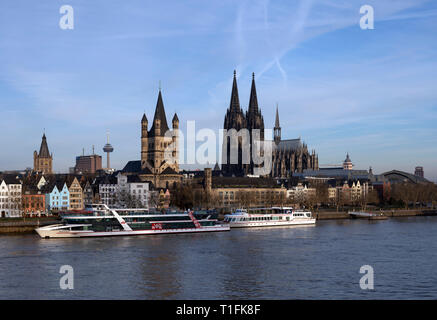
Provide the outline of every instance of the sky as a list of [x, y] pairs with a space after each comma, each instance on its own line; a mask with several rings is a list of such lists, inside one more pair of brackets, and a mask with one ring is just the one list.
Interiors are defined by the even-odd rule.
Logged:
[[[197, 129], [208, 128], [218, 131], [223, 125], [224, 116], [230, 100], [233, 71], [237, 71], [240, 102], [245, 111], [248, 105], [252, 72], [255, 73], [258, 98], [266, 128], [273, 128], [276, 104], [278, 105], [283, 139], [300, 138], [319, 154], [319, 165], [341, 164], [348, 151], [356, 169], [372, 168], [375, 174], [394, 169], [413, 172], [415, 166], [423, 166], [426, 178], [437, 182], [437, 2], [421, 0], [310, 0], [306, 1], [276, 0], [108, 1], [52, 0], [44, 1], [2, 0], [0, 4], [0, 171], [33, 167], [33, 150], [39, 150], [42, 133], [46, 132], [55, 172], [65, 172], [74, 165], [76, 155], [91, 153], [92, 145], [101, 156], [108, 129], [114, 150], [111, 156], [111, 165], [120, 170], [128, 161], [140, 159], [140, 121], [144, 112], [152, 121], [160, 83], [168, 122], [177, 111], [183, 133], [187, 121], [195, 121]], [[59, 28], [60, 7], [66, 3], [74, 9], [74, 29]], [[371, 5], [374, 9], [374, 29], [361, 30], [361, 5]]]

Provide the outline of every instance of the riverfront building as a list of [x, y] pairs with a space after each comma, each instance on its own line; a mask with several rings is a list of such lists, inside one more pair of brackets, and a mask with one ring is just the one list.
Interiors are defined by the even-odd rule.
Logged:
[[0, 217], [17, 217], [21, 216], [22, 185], [21, 181], [17, 176], [13, 175], [5, 175], [0, 177]]
[[24, 185], [23, 188], [22, 201], [23, 205], [22, 209], [24, 214], [30, 216], [38, 216], [47, 214], [46, 201], [46, 194], [44, 190], [40, 190], [33, 186]]
[[210, 168], [206, 168], [204, 172], [184, 181], [187, 185], [194, 198], [194, 206], [205, 207], [220, 207], [230, 209], [242, 206], [246, 207], [284, 205], [287, 197], [287, 190], [282, 185], [278, 185], [275, 179], [264, 177], [257, 178], [253, 177], [226, 177], [218, 174]]
[[68, 184], [69, 196], [69, 209], [72, 210], [83, 210], [84, 208], [83, 194], [83, 190], [77, 178], [76, 177], [68, 179], [70, 180]]
[[48, 211], [55, 212], [64, 210], [68, 210], [69, 206], [69, 190], [66, 183], [61, 181], [56, 181], [53, 183], [49, 184], [48, 188], [47, 188], [50, 192], [46, 194], [46, 206]]
[[119, 172], [117, 175], [104, 176], [96, 178], [94, 184], [98, 185], [98, 197], [100, 202], [109, 206], [124, 207], [148, 208], [149, 206], [151, 191], [148, 183], [141, 180], [139, 176], [133, 175], [126, 175]]

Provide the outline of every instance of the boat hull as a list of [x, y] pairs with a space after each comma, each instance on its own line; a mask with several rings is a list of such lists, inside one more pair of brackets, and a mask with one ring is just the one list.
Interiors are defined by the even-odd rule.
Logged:
[[271, 227], [290, 226], [294, 226], [313, 225], [316, 223], [316, 219], [307, 219], [299, 221], [297, 220], [291, 221], [254, 221], [246, 222], [248, 221], [234, 222], [229, 222], [230, 227], [233, 228], [240, 228], [261, 227]]
[[51, 238], [72, 238], [95, 237], [101, 237], [124, 236], [149, 235], [164, 234], [187, 233], [214, 232], [225, 231], [229, 231], [230, 227], [227, 225], [221, 225], [219, 226], [215, 226], [196, 228], [167, 229], [153, 230], [137, 230], [127, 231], [123, 230], [117, 231], [110, 231], [98, 232], [87, 230], [89, 231], [80, 231], [58, 230], [50, 230], [42, 228], [35, 229], [39, 236], [46, 239]]

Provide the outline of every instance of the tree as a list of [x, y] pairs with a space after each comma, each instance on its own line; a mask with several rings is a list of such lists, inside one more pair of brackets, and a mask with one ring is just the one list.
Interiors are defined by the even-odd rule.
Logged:
[[119, 189], [116, 193], [115, 198], [115, 202], [116, 202], [118, 206], [125, 208], [143, 208], [144, 206], [137, 196], [135, 196], [130, 194], [127, 190], [123, 189]]
[[195, 195], [193, 189], [188, 185], [184, 185], [180, 184], [173, 190], [170, 202], [171, 205], [183, 209], [193, 208], [196, 202], [198, 203], [198, 199], [197, 201], [195, 201]]

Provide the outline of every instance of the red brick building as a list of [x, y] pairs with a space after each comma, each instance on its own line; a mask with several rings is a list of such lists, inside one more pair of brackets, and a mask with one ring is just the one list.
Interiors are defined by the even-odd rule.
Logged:
[[37, 215], [46, 214], [46, 197], [43, 191], [37, 190], [28, 189], [23, 192], [22, 197], [22, 209], [24, 214], [28, 216], [31, 215]]

